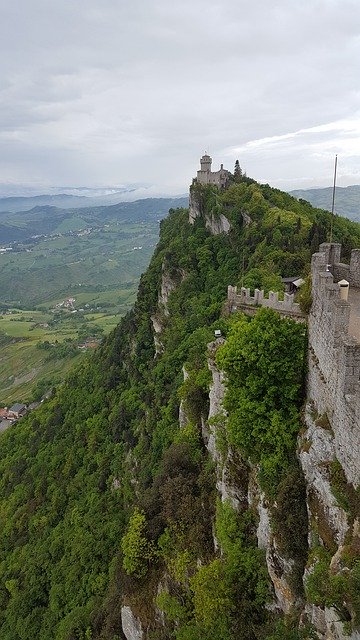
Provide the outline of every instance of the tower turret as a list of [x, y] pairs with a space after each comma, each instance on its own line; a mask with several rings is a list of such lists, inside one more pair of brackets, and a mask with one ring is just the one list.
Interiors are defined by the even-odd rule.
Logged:
[[201, 169], [199, 170], [204, 171], [211, 171], [212, 158], [206, 153], [205, 153], [200, 160]]

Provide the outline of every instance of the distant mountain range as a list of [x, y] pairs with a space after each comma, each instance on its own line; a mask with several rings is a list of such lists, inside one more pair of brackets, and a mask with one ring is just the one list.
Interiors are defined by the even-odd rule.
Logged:
[[[64, 196], [37, 196], [28, 198], [0, 198], [0, 245], [17, 241], [23, 241], [35, 235], [51, 234], [58, 233], [66, 228], [76, 230], [88, 227], [101, 227], [106, 221], [129, 222], [138, 223], [144, 221], [155, 221], [166, 216], [170, 208], [188, 207], [188, 198], [150, 198], [129, 202], [125, 202], [104, 206], [94, 206], [92, 198], [76, 197], [77, 206], [73, 207], [69, 203], [74, 197], [69, 195], [70, 200], [66, 200], [67, 205], [59, 206]], [[4, 200], [18, 201], [11, 204], [18, 208], [12, 211], [8, 205], [6, 209], [1, 209]], [[30, 209], [18, 209], [19, 206], [28, 207], [32, 205]], [[83, 203], [79, 204], [79, 200], [86, 200], [86, 207]], [[58, 206], [54, 206], [55, 202]]]
[[[42, 206], [55, 206], [63, 209], [74, 208], [84, 208], [113, 205], [122, 202], [136, 201], [142, 199], [146, 200], [155, 199], [164, 199], [158, 194], [151, 193], [145, 188], [136, 188], [132, 189], [124, 189], [117, 191], [113, 190], [103, 191], [95, 189], [91, 190], [78, 189], [81, 195], [70, 193], [16, 196], [4, 197], [0, 197], [0, 212], [12, 212], [27, 211], [35, 207]], [[166, 200], [186, 197], [181, 195], [170, 197], [163, 197]], [[146, 197], [149, 195], [155, 196], [152, 198]]]
[[[335, 213], [346, 217], [356, 221], [360, 221], [360, 185], [353, 185], [346, 187], [337, 187], [335, 201]], [[332, 202], [332, 186], [325, 188], [321, 188], [297, 190], [290, 191], [290, 194], [299, 199], [304, 199], [311, 203], [314, 207], [331, 210]]]

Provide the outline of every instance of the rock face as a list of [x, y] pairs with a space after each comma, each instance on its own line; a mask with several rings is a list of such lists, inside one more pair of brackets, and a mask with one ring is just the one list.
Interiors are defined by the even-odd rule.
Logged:
[[231, 228], [231, 226], [227, 218], [221, 213], [217, 218], [213, 215], [206, 217], [205, 224], [207, 229], [214, 235], [218, 235], [223, 233], [228, 234]]
[[[189, 423], [189, 419], [185, 408], [185, 403], [183, 399], [180, 401], [179, 410], [179, 423], [180, 429], [182, 429]], [[183, 368], [183, 372], [184, 382], [189, 376], [189, 375], [184, 366]]]
[[[234, 509], [239, 509], [242, 504], [247, 506], [247, 485], [243, 481], [243, 466], [226, 442], [225, 428], [226, 416], [223, 406], [223, 401], [225, 393], [225, 382], [223, 372], [217, 368], [215, 360], [216, 350], [226, 341], [222, 338], [218, 338], [213, 342], [208, 345], [209, 354], [208, 365], [212, 375], [212, 382], [210, 386], [209, 397], [210, 402], [208, 418], [207, 422], [203, 424], [203, 436], [205, 444], [213, 460], [216, 464], [216, 486], [222, 501], [229, 500]], [[219, 444], [220, 439], [224, 442], [220, 451]]]
[[[293, 567], [293, 562], [282, 557], [277, 547], [275, 538], [272, 532], [271, 525], [270, 510], [260, 489], [257, 477], [257, 469], [253, 468], [249, 474], [249, 469], [227, 444], [224, 447], [226, 415], [223, 408], [223, 401], [226, 388], [224, 374], [218, 368], [215, 361], [216, 350], [225, 342], [221, 337], [208, 345], [209, 354], [208, 365], [212, 375], [212, 381], [209, 394], [210, 403], [207, 427], [203, 433], [206, 446], [212, 458], [216, 464], [217, 488], [222, 501], [228, 500], [234, 509], [239, 509], [251, 507], [258, 510], [259, 522], [257, 530], [258, 544], [265, 552], [268, 571], [273, 585], [275, 598], [275, 606], [286, 614], [290, 612], [298, 602], [297, 596], [291, 587], [289, 581]], [[218, 446], [221, 441], [223, 446]]]
[[165, 262], [162, 266], [162, 272], [161, 287], [159, 295], [158, 302], [159, 308], [163, 311], [164, 315], [169, 316], [168, 303], [170, 294], [175, 290], [177, 286], [177, 282], [172, 278], [170, 276], [166, 268]]
[[[219, 216], [215, 216], [213, 214], [205, 216], [205, 224], [207, 229], [214, 235], [218, 235], [223, 233], [228, 234], [231, 228], [231, 226], [228, 220], [225, 215], [221, 214]], [[201, 205], [200, 199], [198, 194], [192, 189], [190, 189], [189, 200], [189, 223], [193, 225], [196, 219], [202, 216]]]
[[158, 297], [158, 307], [156, 312], [151, 316], [151, 320], [153, 328], [155, 352], [155, 356], [163, 352], [164, 348], [160, 338], [164, 328], [164, 323], [169, 314], [168, 304], [171, 293], [176, 290], [179, 281], [184, 279], [186, 274], [182, 272], [178, 274], [178, 279], [172, 278], [169, 274], [165, 262], [162, 265], [162, 274], [160, 291]]
[[301, 439], [299, 455], [306, 482], [308, 508], [317, 525], [319, 535], [324, 537], [323, 543], [329, 535], [337, 545], [343, 545], [349, 526], [347, 514], [338, 504], [332, 492], [330, 480], [329, 466], [336, 458], [334, 434], [329, 429], [317, 425], [311, 415], [312, 406], [308, 406], [305, 419], [307, 428]]
[[328, 608], [322, 609], [319, 607], [308, 605], [306, 607], [306, 614], [308, 619], [316, 630], [320, 640], [360, 640], [360, 632], [355, 631], [348, 635], [344, 633], [343, 624], [339, 621], [339, 617], [334, 608]]
[[257, 510], [259, 519], [258, 523], [257, 532], [258, 548], [265, 550], [265, 556], [268, 573], [272, 583], [274, 592], [274, 601], [272, 606], [288, 615], [293, 609], [300, 602], [297, 595], [291, 586], [291, 579], [294, 563], [291, 559], [284, 558], [278, 549], [276, 539], [272, 530], [270, 506], [267, 502], [263, 493], [260, 489], [258, 479], [258, 470], [255, 466], [251, 472], [249, 485], [248, 500], [250, 506]]
[[196, 219], [201, 216], [200, 203], [200, 201], [198, 196], [190, 187], [189, 198], [189, 222], [192, 226], [193, 225]]
[[141, 623], [134, 615], [130, 607], [128, 606], [122, 606], [121, 611], [122, 630], [125, 636], [126, 640], [144, 640], [144, 634], [142, 628]]
[[163, 352], [164, 348], [160, 338], [161, 335], [163, 330], [163, 326], [160, 319], [160, 316], [155, 314], [151, 316], [151, 320], [153, 328], [154, 340], [155, 352], [155, 356]]

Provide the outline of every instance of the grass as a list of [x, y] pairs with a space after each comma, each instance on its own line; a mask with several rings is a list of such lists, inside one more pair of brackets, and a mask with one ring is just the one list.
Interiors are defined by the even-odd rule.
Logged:
[[[106, 312], [91, 312], [78, 315], [63, 311], [54, 323], [54, 315], [43, 311], [13, 310], [11, 314], [0, 316], [0, 333], [10, 338], [10, 342], [0, 349], [0, 401], [7, 404], [16, 401], [27, 401], [31, 396], [31, 390], [36, 382], [42, 378], [57, 378], [61, 380], [74, 363], [84, 356], [83, 351], [73, 358], [62, 358], [58, 360], [46, 360], [48, 353], [38, 348], [38, 344], [47, 341], [51, 343], [72, 339], [82, 342], [78, 337], [78, 332], [82, 330], [86, 323], [89, 335], [97, 333], [96, 329], [102, 329], [104, 335], [108, 334], [119, 322], [120, 315]], [[47, 327], [34, 326], [41, 323], [51, 325]]]
[[16, 342], [5, 347], [1, 350], [0, 365], [0, 396], [3, 403], [9, 405], [17, 401], [30, 401], [34, 384], [41, 378], [57, 379], [60, 381], [73, 365], [85, 355], [81, 353], [73, 358], [66, 358], [56, 361], [45, 362], [45, 352], [36, 348], [34, 344], [26, 342]]
[[131, 283], [134, 292], [137, 287], [138, 279], [147, 266], [158, 237], [158, 223], [151, 222], [140, 226], [131, 224], [111, 224], [106, 228], [95, 229], [83, 236], [71, 235], [32, 240], [22, 251], [0, 254], [0, 303], [30, 307], [47, 304], [57, 299], [71, 295], [75, 297], [84, 289], [95, 288], [104, 292], [115, 291], [120, 297], [125, 288]]

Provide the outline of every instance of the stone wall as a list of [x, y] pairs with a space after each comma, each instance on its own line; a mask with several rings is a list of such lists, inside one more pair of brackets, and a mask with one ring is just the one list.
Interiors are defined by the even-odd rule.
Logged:
[[[358, 541], [357, 522], [350, 507], [346, 510], [346, 502], [339, 502], [339, 496], [334, 487], [332, 473], [334, 463], [339, 462], [348, 482], [357, 487], [360, 483], [360, 343], [348, 333], [353, 330], [354, 310], [351, 304], [356, 301], [360, 278], [360, 250], [352, 251], [350, 266], [340, 262], [341, 248], [339, 244], [324, 243], [312, 258], [312, 292], [313, 302], [308, 320], [309, 334], [309, 358], [307, 392], [308, 400], [304, 417], [304, 427], [299, 436], [299, 457], [306, 481], [309, 530], [310, 561], [305, 571], [304, 583], [314, 570], [318, 560], [316, 549], [320, 542], [332, 555], [329, 571], [334, 575], [345, 576], [350, 571], [343, 559], [351, 546], [357, 548]], [[334, 608], [307, 603], [303, 614], [314, 626], [320, 640], [359, 640], [360, 635], [357, 630], [347, 635], [338, 611]], [[345, 278], [350, 284], [349, 302], [341, 299], [338, 281]], [[354, 621], [352, 605], [344, 598], [349, 614]]]
[[278, 311], [281, 315], [289, 317], [298, 321], [306, 321], [306, 316], [301, 310], [299, 304], [294, 302], [294, 294], [284, 293], [284, 300], [279, 300], [279, 293], [270, 291], [268, 298], [265, 298], [263, 290], [255, 289], [254, 296], [251, 296], [249, 288], [242, 287], [239, 294], [236, 287], [230, 285], [228, 288], [227, 304], [229, 313], [240, 310], [250, 315], [254, 315], [259, 307], [266, 307]]
[[[334, 280], [334, 273], [338, 277], [344, 273], [343, 265], [339, 262], [341, 245], [330, 245], [324, 243], [312, 259], [313, 303], [309, 319], [309, 362], [308, 395], [319, 414], [327, 414], [334, 436], [336, 456], [341, 463], [348, 481], [358, 486], [360, 482], [360, 344], [354, 337], [349, 335], [349, 326], [351, 306], [349, 302], [340, 299], [340, 287]], [[347, 275], [351, 286], [355, 286], [360, 279], [360, 250], [354, 250]], [[354, 271], [359, 267], [359, 275]]]

